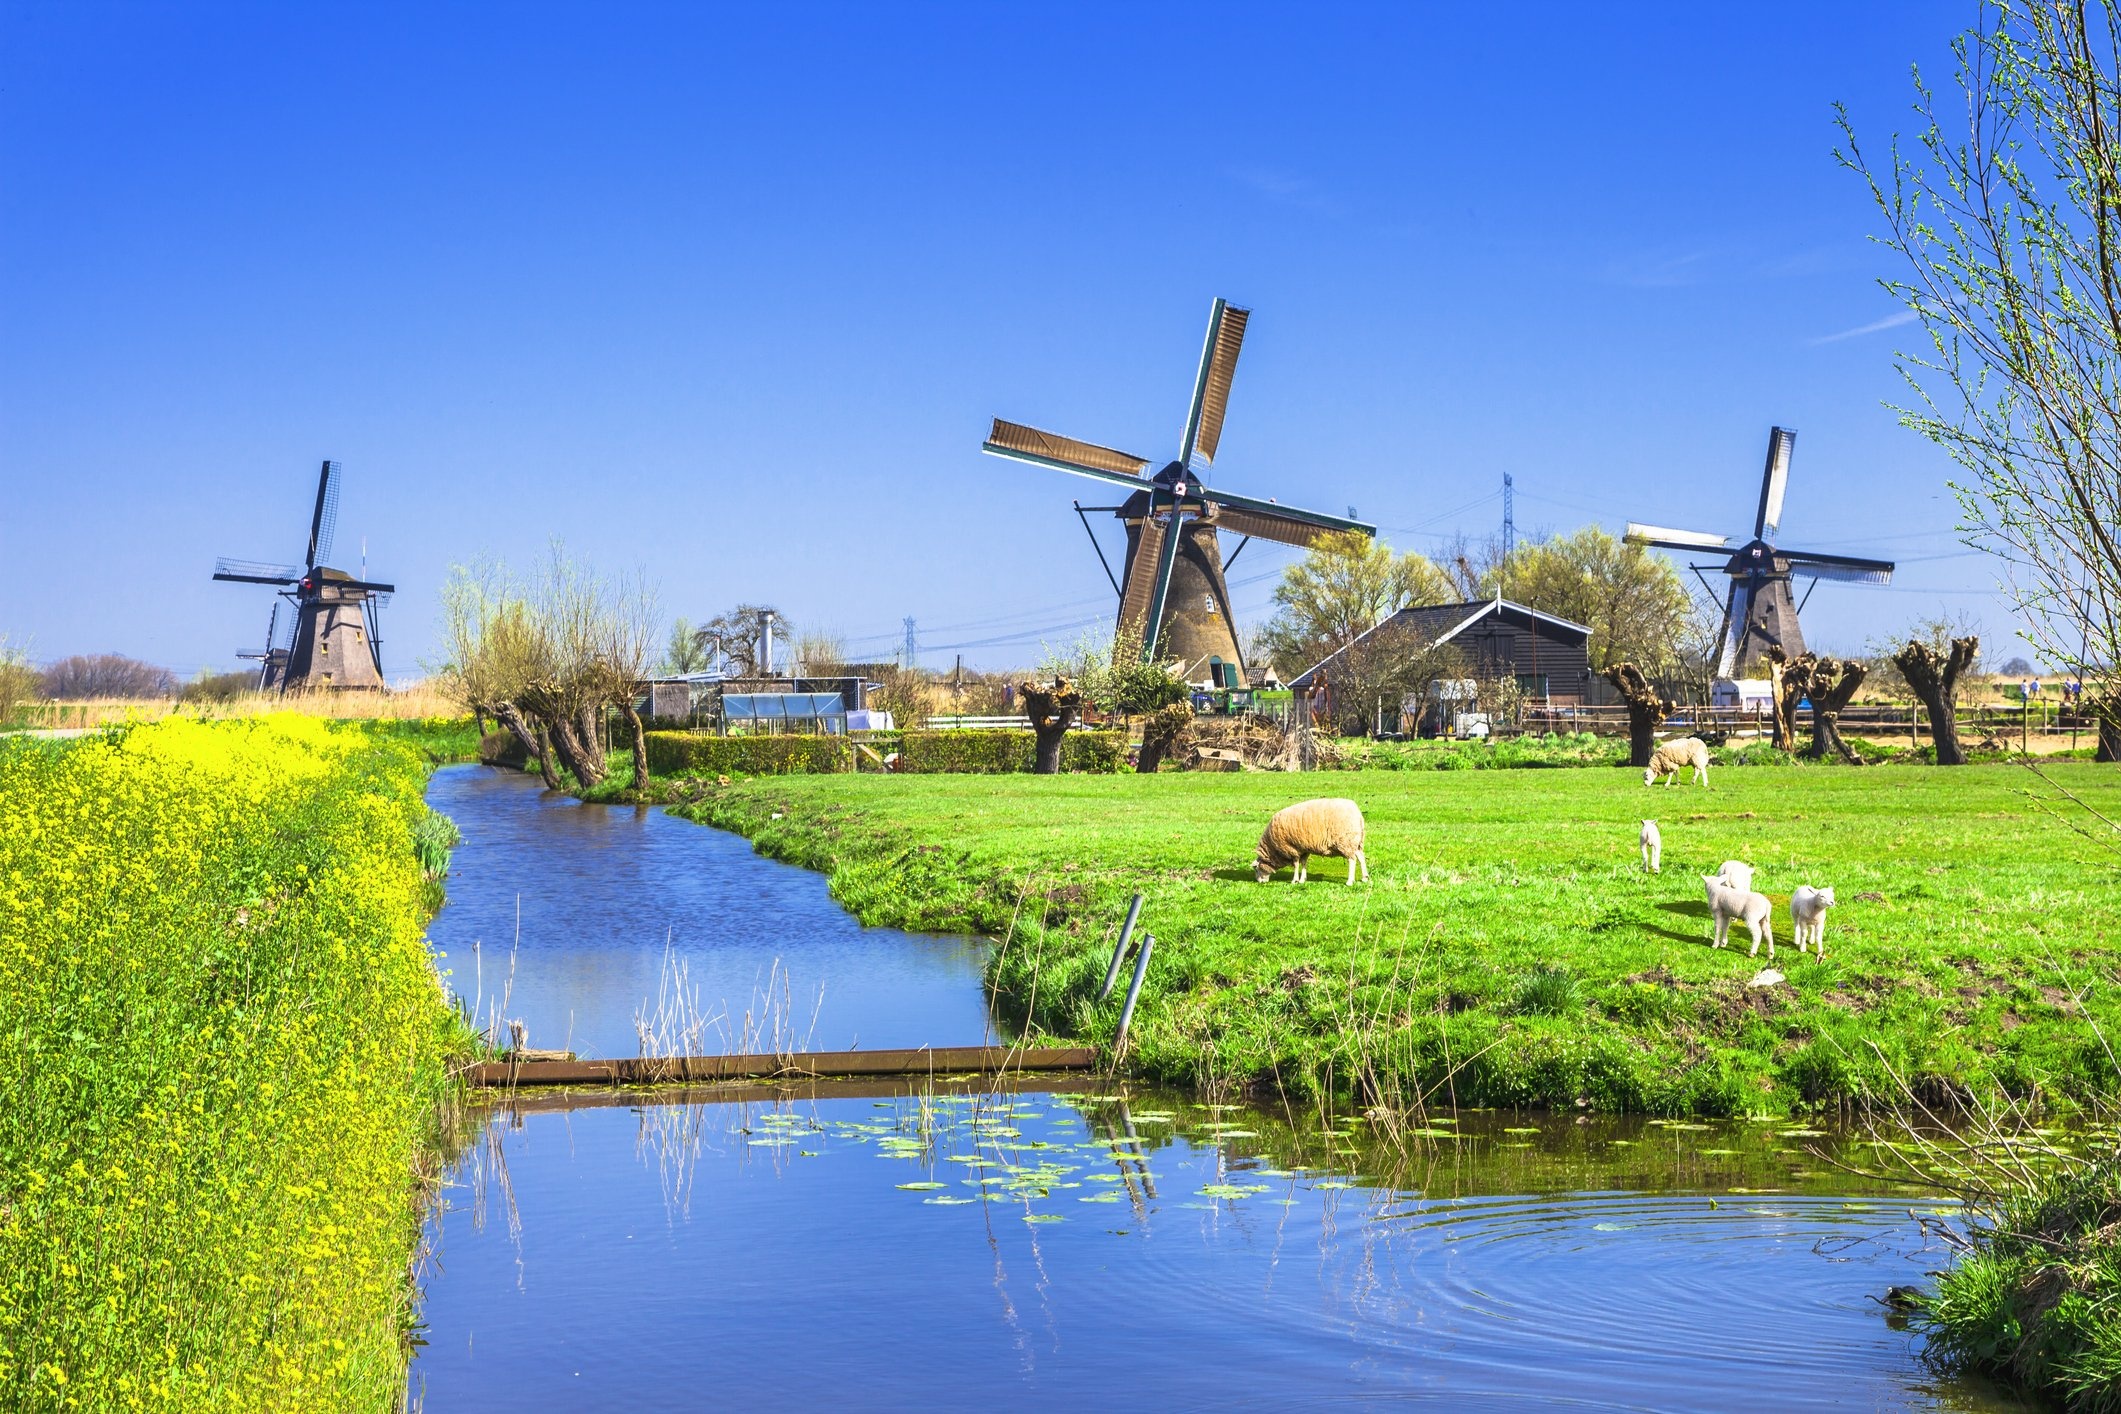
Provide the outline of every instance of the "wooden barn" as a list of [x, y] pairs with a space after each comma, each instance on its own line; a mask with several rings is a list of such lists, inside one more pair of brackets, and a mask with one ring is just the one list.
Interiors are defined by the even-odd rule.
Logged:
[[[1412, 653], [1451, 643], [1464, 655], [1466, 671], [1476, 679], [1514, 678], [1529, 703], [1560, 706], [1582, 705], [1593, 700], [1593, 676], [1588, 657], [1589, 627], [1500, 598], [1401, 610], [1356, 638], [1350, 649], [1377, 634], [1404, 642]], [[1292, 680], [1289, 686], [1300, 692], [1330, 691], [1348, 649], [1343, 649]]]

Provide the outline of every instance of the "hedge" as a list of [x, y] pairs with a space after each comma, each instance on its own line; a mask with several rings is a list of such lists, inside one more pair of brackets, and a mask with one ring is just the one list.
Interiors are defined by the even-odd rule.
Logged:
[[845, 737], [795, 734], [727, 737], [689, 732], [648, 731], [647, 736], [649, 769], [656, 775], [674, 775], [685, 773], [746, 775], [843, 772], [851, 769], [849, 740]]
[[[1035, 736], [1029, 729], [952, 729], [929, 731], [906, 731], [901, 737], [899, 770], [910, 773], [999, 773], [1030, 772], [1035, 761]], [[1066, 772], [1115, 773], [1124, 760], [1128, 735], [1122, 731], [1070, 731], [1064, 739], [1061, 766]]]

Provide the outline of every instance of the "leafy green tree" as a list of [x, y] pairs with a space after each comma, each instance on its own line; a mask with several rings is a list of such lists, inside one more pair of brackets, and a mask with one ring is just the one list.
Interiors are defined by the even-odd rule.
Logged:
[[1591, 627], [1589, 651], [1592, 668], [1598, 670], [1631, 660], [1648, 671], [1663, 672], [1679, 665], [1689, 643], [1692, 598], [1676, 567], [1665, 557], [1620, 541], [1595, 525], [1520, 546], [1483, 576], [1482, 590]]
[[697, 629], [687, 619], [680, 617], [674, 621], [659, 672], [668, 675], [682, 675], [706, 670], [711, 661], [708, 649], [701, 643]]
[[1284, 676], [1302, 673], [1400, 609], [1449, 602], [1455, 597], [1449, 579], [1425, 557], [1413, 551], [1395, 555], [1388, 545], [1354, 531], [1327, 535], [1285, 573], [1274, 595], [1278, 611], [1258, 636], [1258, 643]]

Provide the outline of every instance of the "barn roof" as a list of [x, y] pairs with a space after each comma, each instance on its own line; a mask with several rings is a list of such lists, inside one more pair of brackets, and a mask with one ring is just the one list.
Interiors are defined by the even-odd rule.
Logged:
[[1589, 627], [1498, 596], [1492, 599], [1403, 609], [1390, 615], [1289, 682], [1290, 688], [1308, 688], [1316, 672], [1357, 644], [1386, 626], [1395, 624], [1416, 630], [1431, 647], [1447, 643], [1483, 619], [1510, 610], [1537, 623], [1543, 623], [1562, 631], [1562, 636], [1580, 635], [1586, 641], [1593, 630]]

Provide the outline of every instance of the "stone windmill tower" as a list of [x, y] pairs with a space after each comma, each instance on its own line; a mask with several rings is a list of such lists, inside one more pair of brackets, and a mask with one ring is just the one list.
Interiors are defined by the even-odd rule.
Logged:
[[[1140, 640], [1144, 660], [1177, 660], [1186, 680], [1222, 686], [1243, 686], [1245, 675], [1224, 569], [1252, 538], [1308, 548], [1329, 533], [1348, 531], [1374, 536], [1374, 525], [1208, 487], [1204, 480], [1217, 454], [1227, 401], [1249, 313], [1218, 299], [1213, 303], [1208, 331], [1177, 458], [1153, 473], [1147, 458], [997, 419], [981, 450], [990, 454], [1105, 482], [1129, 492], [1117, 506], [1074, 507], [1088, 532], [1089, 511], [1109, 511], [1127, 527], [1124, 572], [1114, 579], [1101, 547], [1097, 551], [1119, 599], [1116, 633]], [[1226, 559], [1219, 540], [1224, 531], [1243, 537]], [[1227, 665], [1223, 681], [1216, 681], [1215, 663]]]
[[[1732, 537], [1628, 523], [1627, 542], [1671, 550], [1729, 552], [1722, 564], [1692, 566], [1696, 573], [1720, 568], [1729, 579], [1717, 677], [1747, 678], [1765, 675], [1760, 663], [1770, 647], [1780, 647], [1791, 660], [1806, 652], [1798, 615], [1819, 580], [1877, 584], [1889, 583], [1894, 562], [1789, 549], [1771, 543], [1779, 531], [1795, 437], [1795, 431], [1775, 426], [1771, 431], [1752, 538], [1732, 550]], [[1802, 599], [1793, 594], [1794, 579], [1809, 580]]]
[[262, 660], [260, 690], [382, 689], [378, 610], [389, 602], [395, 586], [358, 579], [325, 563], [332, 550], [342, 475], [339, 462], [322, 463], [303, 566], [220, 559], [213, 577], [217, 581], [265, 584], [279, 588], [264, 651], [241, 656]]

